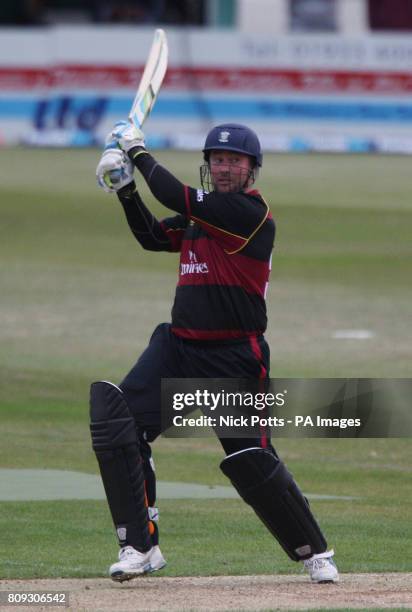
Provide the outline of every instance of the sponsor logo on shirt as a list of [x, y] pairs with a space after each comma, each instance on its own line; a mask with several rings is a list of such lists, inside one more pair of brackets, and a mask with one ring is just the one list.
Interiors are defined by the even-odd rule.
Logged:
[[181, 262], [180, 267], [180, 275], [195, 274], [208, 274], [209, 272], [208, 266], [206, 262], [199, 262], [195, 253], [191, 250], [189, 250], [189, 263], [185, 263]]

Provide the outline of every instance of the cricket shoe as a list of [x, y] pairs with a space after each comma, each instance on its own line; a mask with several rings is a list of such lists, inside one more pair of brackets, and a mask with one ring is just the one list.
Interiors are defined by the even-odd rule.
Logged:
[[334, 551], [333, 550], [322, 553], [313, 555], [311, 558], [303, 561], [305, 567], [309, 572], [312, 582], [319, 583], [334, 583], [339, 581], [339, 576], [337, 568], [333, 560]]
[[123, 547], [119, 553], [119, 561], [110, 566], [109, 573], [112, 580], [122, 582], [162, 569], [167, 564], [158, 545], [152, 547], [149, 551], [142, 553], [130, 546]]

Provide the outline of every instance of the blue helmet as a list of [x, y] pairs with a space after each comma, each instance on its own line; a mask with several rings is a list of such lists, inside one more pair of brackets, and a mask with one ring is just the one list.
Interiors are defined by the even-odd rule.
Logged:
[[209, 160], [210, 151], [219, 149], [233, 151], [249, 155], [255, 159], [255, 166], [262, 166], [262, 156], [260, 143], [258, 138], [254, 131], [244, 125], [232, 123], [217, 125], [208, 133], [203, 150], [205, 162]]

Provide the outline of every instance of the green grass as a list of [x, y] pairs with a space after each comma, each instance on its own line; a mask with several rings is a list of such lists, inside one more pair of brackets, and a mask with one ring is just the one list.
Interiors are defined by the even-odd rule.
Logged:
[[[177, 255], [144, 253], [130, 234], [116, 199], [96, 190], [94, 174], [98, 151], [0, 150], [1, 196], [0, 250], [1, 313], [0, 340], [0, 466], [5, 467], [67, 469], [98, 473], [88, 434], [88, 388], [92, 379], [120, 380], [144, 348], [152, 330], [159, 321], [169, 320], [177, 269]], [[277, 237], [268, 302], [269, 325], [267, 335], [272, 348], [272, 377], [411, 377], [412, 188], [409, 177], [409, 157], [266, 155], [259, 184], [277, 220]], [[344, 571], [412, 571], [409, 559], [412, 451], [408, 440], [279, 440], [274, 442], [305, 492], [354, 496], [354, 501], [315, 501], [314, 508]], [[116, 550], [109, 514], [104, 502], [55, 502], [0, 503], [0, 573], [3, 577], [88, 576], [103, 575]], [[296, 572], [296, 565], [289, 561], [246, 506], [235, 500], [185, 501], [161, 501], [162, 548], [169, 561], [168, 575]], [[163, 439], [153, 445], [159, 479], [210, 484], [228, 484], [218, 467], [223, 454], [215, 439]], [[197, 162], [191, 153], [159, 152], [158, 158], [185, 180], [197, 186]], [[331, 336], [336, 329], [371, 329], [376, 335], [368, 341], [337, 341]], [[158, 216], [168, 215], [142, 187], [143, 197]], [[250, 554], [257, 560], [250, 568]]]
[[[116, 553], [109, 514], [104, 502], [82, 501], [56, 502], [2, 503], [0, 511], [0, 518], [2, 553], [1, 574], [3, 578], [58, 577], [88, 577], [105, 575], [109, 561], [114, 559]], [[288, 559], [248, 507], [238, 500], [210, 500], [206, 503], [202, 500], [166, 500], [161, 503], [162, 548], [169, 562], [164, 574], [173, 576], [196, 575], [295, 573], [301, 571], [300, 567]], [[397, 512], [391, 517], [393, 521], [389, 527], [385, 508], [354, 502], [329, 502], [313, 502], [313, 507], [329, 539], [338, 552], [339, 567], [342, 572], [357, 572], [412, 571], [412, 564], [409, 553], [409, 544], [405, 536], [410, 528], [407, 513]], [[13, 539], [7, 535], [10, 531], [10, 516], [14, 527]], [[375, 544], [379, 533], [379, 551]], [[353, 520], [354, 514], [357, 518], [355, 525]]]

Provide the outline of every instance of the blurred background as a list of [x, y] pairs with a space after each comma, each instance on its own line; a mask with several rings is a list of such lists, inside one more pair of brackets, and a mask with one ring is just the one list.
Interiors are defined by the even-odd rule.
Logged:
[[0, 143], [63, 146], [87, 146], [100, 143], [113, 121], [126, 116], [144, 65], [155, 27], [166, 28], [170, 47], [170, 67], [159, 99], [147, 129], [151, 147], [197, 149], [210, 125], [229, 119], [247, 123], [261, 134], [264, 147], [267, 151], [412, 152], [412, 0], [2, 0], [0, 8]]

